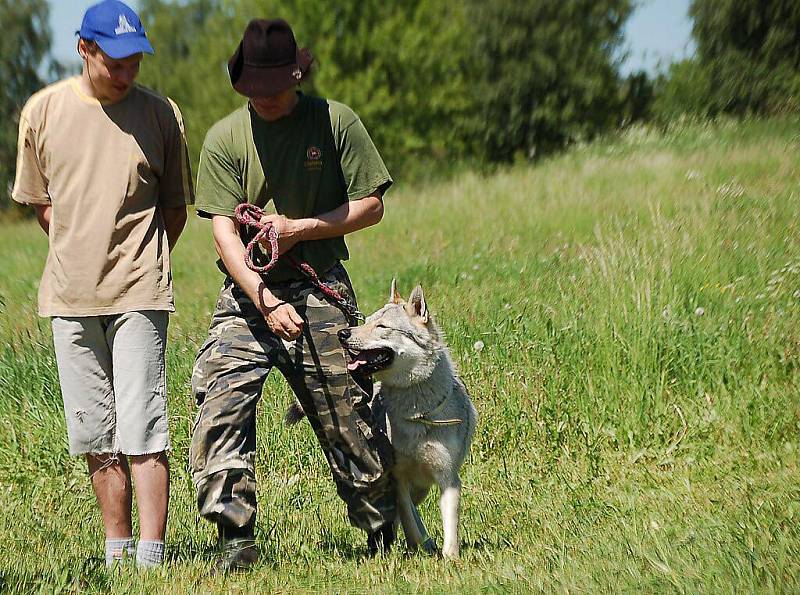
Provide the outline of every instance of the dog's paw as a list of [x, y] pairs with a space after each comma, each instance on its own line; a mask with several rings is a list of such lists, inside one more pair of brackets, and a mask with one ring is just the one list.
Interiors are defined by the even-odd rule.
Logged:
[[460, 555], [458, 547], [449, 547], [451, 548], [446, 548], [442, 550], [441, 554], [444, 559], [449, 560], [458, 560]]

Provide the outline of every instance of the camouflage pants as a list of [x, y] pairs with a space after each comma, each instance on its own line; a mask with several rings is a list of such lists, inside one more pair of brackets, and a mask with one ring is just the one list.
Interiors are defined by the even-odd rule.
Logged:
[[[252, 301], [228, 278], [220, 295], [206, 341], [198, 353], [193, 373], [192, 386], [199, 408], [190, 450], [190, 461], [201, 515], [214, 522], [239, 528], [254, 524], [256, 513], [256, 485], [254, 468], [256, 436], [256, 406], [268, 373], [275, 366], [288, 381], [310, 422], [329, 464], [339, 495], [347, 505], [349, 519], [354, 526], [370, 532], [395, 518], [395, 494], [390, 472], [392, 451], [384, 432], [375, 426], [368, 403], [369, 396], [347, 371], [345, 353], [336, 335], [339, 330], [354, 323], [306, 280], [270, 286], [270, 291], [280, 299], [292, 304], [304, 321], [303, 334], [294, 342], [285, 342], [269, 331], [263, 318]], [[340, 264], [321, 276], [322, 280], [344, 295], [355, 300], [346, 272]]]

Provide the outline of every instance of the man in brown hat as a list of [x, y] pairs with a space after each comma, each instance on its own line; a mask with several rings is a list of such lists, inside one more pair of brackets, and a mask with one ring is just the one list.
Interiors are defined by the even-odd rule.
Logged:
[[355, 304], [355, 296], [342, 262], [349, 257], [343, 236], [381, 221], [383, 210], [382, 197], [393, 181], [358, 116], [344, 104], [304, 95], [296, 88], [308, 75], [312, 61], [309, 51], [298, 49], [290, 25], [280, 20], [252, 20], [228, 66], [232, 85], [250, 101], [214, 125], [206, 136], [199, 165], [196, 205], [199, 215], [210, 218], [220, 267], [226, 276], [206, 341], [198, 353], [193, 375], [193, 390], [200, 409], [192, 440], [190, 459], [201, 514], [218, 525], [222, 549], [216, 568], [223, 571], [250, 567], [259, 558], [253, 537], [256, 517], [255, 444], [255, 409], [268, 373], [276, 366], [288, 381], [311, 424], [329, 464], [339, 495], [346, 502], [351, 523], [367, 532], [369, 553], [387, 549], [394, 539], [395, 493], [389, 470], [392, 454], [386, 435], [375, 425], [368, 403], [372, 386], [348, 374], [346, 356], [336, 332], [358, 321], [282, 257], [271, 271], [260, 275], [245, 265], [245, 246], [253, 231], [239, 226], [234, 216], [237, 205], [248, 202], [273, 212], [262, 220], [278, 232], [278, 253], [311, 265], [324, 283]]

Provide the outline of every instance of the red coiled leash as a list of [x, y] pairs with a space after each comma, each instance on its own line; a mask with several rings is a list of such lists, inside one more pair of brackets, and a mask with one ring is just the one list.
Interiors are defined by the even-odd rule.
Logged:
[[[242, 225], [255, 228], [257, 232], [247, 245], [245, 249], [245, 264], [252, 270], [260, 274], [265, 274], [275, 267], [279, 259], [278, 240], [278, 231], [270, 224], [262, 224], [261, 219], [264, 215], [263, 210], [258, 206], [246, 203], [241, 203], [235, 209], [236, 220]], [[298, 261], [290, 255], [284, 255], [290, 264], [302, 273], [347, 315], [362, 321], [366, 318], [355, 306], [337, 291], [323, 283], [319, 278], [315, 270], [308, 263]], [[257, 245], [266, 238], [270, 246], [269, 262], [263, 266], [256, 265], [253, 258], [253, 253]]]

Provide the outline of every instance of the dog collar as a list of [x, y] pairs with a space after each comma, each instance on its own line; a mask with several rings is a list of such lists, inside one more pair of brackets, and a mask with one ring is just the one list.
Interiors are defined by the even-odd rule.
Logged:
[[422, 423], [423, 425], [435, 427], [442, 426], [448, 426], [457, 425], [463, 423], [463, 420], [459, 418], [455, 418], [442, 420], [432, 420], [427, 417], [428, 414], [418, 413], [412, 416], [404, 418], [410, 422]]
[[[434, 420], [429, 417], [443, 407], [449, 396], [448, 394], [434, 409], [426, 413], [416, 413], [413, 415], [405, 418], [406, 421], [422, 424], [431, 427], [436, 427], [457, 425], [463, 423], [463, 419], [455, 418], [440, 420]], [[453, 386], [458, 386], [455, 382]]]

